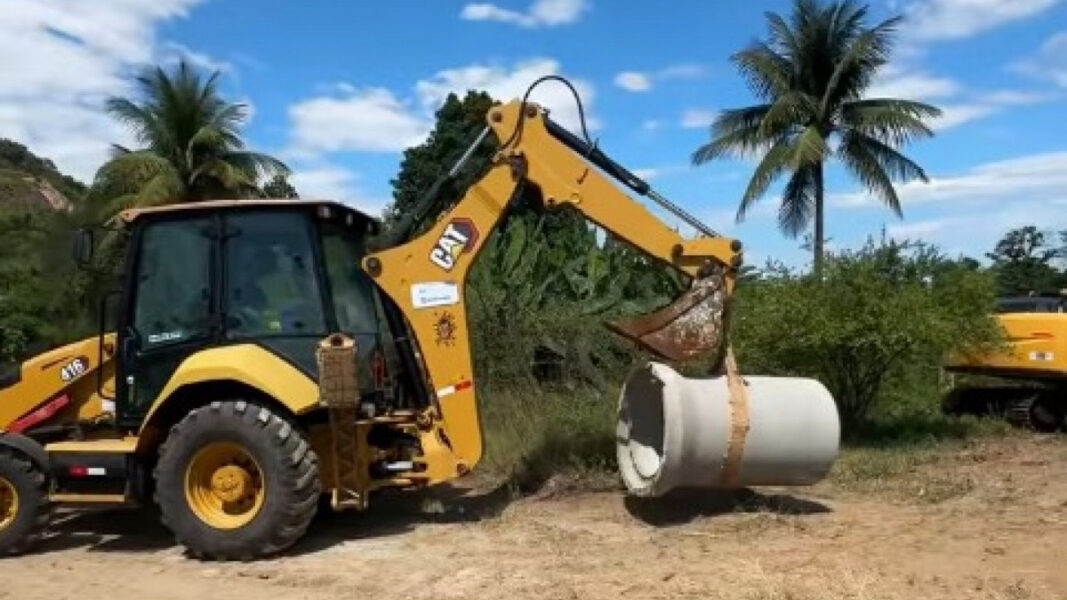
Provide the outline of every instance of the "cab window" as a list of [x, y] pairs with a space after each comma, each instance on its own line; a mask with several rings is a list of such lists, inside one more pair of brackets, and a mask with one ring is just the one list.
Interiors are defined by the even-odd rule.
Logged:
[[321, 295], [317, 282], [310, 227], [304, 216], [297, 216], [290, 212], [232, 214], [227, 217], [225, 252], [225, 294], [229, 337], [316, 335], [323, 335], [326, 329]]
[[205, 336], [210, 333], [211, 287], [211, 241], [207, 233], [211, 224], [205, 219], [152, 223], [144, 228], [135, 284], [135, 305], [133, 319], [133, 327], [139, 335], [142, 348], [150, 348]]
[[327, 277], [329, 282], [335, 314], [341, 331], [351, 335], [374, 334], [378, 332], [372, 281], [363, 271], [360, 265], [365, 253], [363, 238], [351, 230], [332, 222], [324, 222], [322, 226], [323, 247]]

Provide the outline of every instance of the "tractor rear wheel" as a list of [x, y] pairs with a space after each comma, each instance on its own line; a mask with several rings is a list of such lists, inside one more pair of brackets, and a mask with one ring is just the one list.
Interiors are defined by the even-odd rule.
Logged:
[[50, 512], [48, 497], [48, 478], [29, 458], [9, 448], [0, 447], [0, 555], [13, 555], [23, 553], [41, 538], [49, 522]]
[[295, 543], [305, 532], [316, 511], [321, 488], [317, 457], [304, 435], [291, 423], [263, 406], [243, 401], [225, 401], [194, 410], [172, 428], [162, 447], [156, 472], [156, 501], [160, 505], [164, 523], [194, 557], [222, 560], [249, 560], [280, 552]]

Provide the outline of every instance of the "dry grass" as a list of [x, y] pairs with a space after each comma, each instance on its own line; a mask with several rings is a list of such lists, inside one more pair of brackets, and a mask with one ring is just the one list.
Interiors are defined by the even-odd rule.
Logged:
[[485, 457], [480, 468], [484, 476], [499, 482], [505, 482], [521, 492], [537, 491], [550, 479], [569, 487], [589, 488], [615, 484], [615, 451], [614, 447], [615, 397], [599, 396], [590, 391], [572, 392], [552, 392], [528, 388], [520, 390], [488, 390], [483, 397], [483, 425], [486, 441]]
[[[483, 424], [487, 446], [480, 473], [489, 484], [506, 484], [518, 493], [539, 492], [550, 481], [549, 491], [601, 489], [618, 486], [614, 449], [615, 395], [598, 395], [592, 391], [545, 391], [532, 388], [491, 389], [483, 392]], [[972, 441], [1018, 435], [1002, 422], [915, 412], [872, 422], [862, 438], [848, 442], [831, 474], [829, 483], [835, 489], [909, 503], [938, 503], [967, 494], [976, 484], [970, 476], [940, 465]]]
[[846, 449], [833, 468], [830, 479], [835, 488], [857, 493], [911, 503], [937, 503], [964, 495], [974, 489], [975, 482], [969, 475], [958, 473], [951, 469], [939, 467], [939, 463], [946, 461], [958, 444], [945, 442], [937, 446], [911, 447], [896, 447], [885, 449]]

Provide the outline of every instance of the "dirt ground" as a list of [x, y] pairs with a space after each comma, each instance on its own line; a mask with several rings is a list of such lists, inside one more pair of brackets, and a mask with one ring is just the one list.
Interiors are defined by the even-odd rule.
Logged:
[[150, 511], [114, 511], [66, 516], [37, 554], [0, 561], [0, 597], [22, 600], [170, 599], [469, 598], [750, 598], [754, 599], [929, 598], [1067, 599], [1067, 436], [1052, 437], [1021, 436], [957, 447], [908, 468], [881, 476], [875, 464], [860, 478], [841, 476], [811, 489], [754, 491], [730, 495], [684, 494], [654, 502], [638, 502], [617, 492], [558, 493], [506, 503], [498, 493], [441, 492], [396, 500], [381, 498], [370, 514], [321, 516], [305, 541], [283, 558], [251, 564], [205, 563], [185, 558]]

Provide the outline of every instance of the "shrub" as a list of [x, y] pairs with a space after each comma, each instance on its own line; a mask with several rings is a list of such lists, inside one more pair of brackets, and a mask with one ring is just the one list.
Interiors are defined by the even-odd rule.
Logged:
[[829, 254], [822, 282], [780, 266], [770, 266], [759, 277], [739, 289], [734, 308], [733, 338], [745, 371], [811, 376], [820, 379], [835, 396], [846, 434], [855, 434], [868, 417], [875, 402], [889, 381], [906, 379], [908, 369], [935, 369], [945, 353], [973, 351], [997, 345], [1001, 332], [992, 314], [994, 290], [992, 278], [967, 264], [948, 259], [925, 243], [869, 242], [859, 250]]

